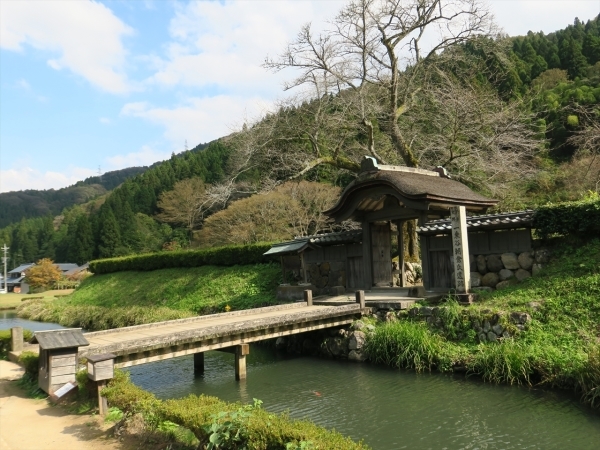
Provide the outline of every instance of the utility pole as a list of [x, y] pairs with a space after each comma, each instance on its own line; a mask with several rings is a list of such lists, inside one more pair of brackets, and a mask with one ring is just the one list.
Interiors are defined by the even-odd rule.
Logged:
[[9, 249], [5, 243], [1, 250], [3, 250], [4, 254], [3, 258], [4, 268], [4, 289], [0, 290], [0, 294], [5, 294], [8, 292], [7, 289], [7, 266], [8, 260], [7, 253]]

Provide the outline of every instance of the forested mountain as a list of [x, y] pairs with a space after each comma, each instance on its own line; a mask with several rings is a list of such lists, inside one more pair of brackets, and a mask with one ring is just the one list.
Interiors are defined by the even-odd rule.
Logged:
[[13, 191], [0, 194], [0, 227], [5, 227], [24, 218], [42, 217], [48, 215], [57, 215], [66, 207], [84, 203], [92, 199], [105, 194], [120, 184], [126, 179], [141, 173], [148, 169], [147, 167], [132, 167], [104, 173], [100, 176], [90, 177], [71, 186], [60, 189]]
[[[59, 216], [60, 204], [43, 217], [25, 219], [0, 229], [0, 242], [10, 245], [11, 266], [43, 257], [79, 263], [95, 258], [189, 246], [194, 231], [201, 227], [203, 218], [226, 206], [232, 199], [270, 188], [287, 179], [322, 181], [342, 187], [353, 179], [362, 155], [371, 154], [384, 163], [407, 164], [395, 149], [404, 144], [420, 167], [445, 165], [455, 177], [482, 192], [500, 199], [502, 209], [530, 207], [544, 202], [574, 199], [589, 190], [600, 190], [600, 72], [600, 16], [584, 23], [578, 20], [563, 30], [548, 34], [530, 32], [527, 36], [476, 38], [445, 50], [441, 55], [434, 55], [424, 68], [426, 76], [413, 76], [414, 66], [397, 76], [419, 80], [419, 86], [405, 96], [411, 103], [392, 111], [395, 123], [390, 125], [389, 112], [378, 107], [387, 97], [385, 79], [379, 84], [370, 81], [358, 98], [351, 88], [282, 103], [279, 110], [227, 137], [177, 155], [127, 179], [102, 199], [65, 208]], [[175, 211], [191, 204], [195, 219], [168, 217], [166, 202], [177, 198], [184, 199]], [[98, 180], [88, 179], [70, 188], [89, 189]], [[367, 108], [357, 109], [361, 101], [371, 101]], [[39, 211], [31, 201], [27, 207]]]

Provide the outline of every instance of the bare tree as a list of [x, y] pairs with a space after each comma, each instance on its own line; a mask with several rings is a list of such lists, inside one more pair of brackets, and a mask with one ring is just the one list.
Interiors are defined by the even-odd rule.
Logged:
[[[329, 30], [317, 36], [313, 35], [310, 23], [304, 26], [296, 38], [277, 59], [267, 58], [264, 66], [275, 71], [292, 68], [300, 72], [299, 76], [285, 86], [287, 90], [299, 86], [317, 86], [325, 92], [351, 90], [356, 96], [356, 117], [359, 127], [364, 127], [369, 137], [373, 136], [375, 127], [373, 121], [378, 114], [383, 114], [384, 127], [398, 156], [407, 166], [417, 166], [419, 161], [398, 124], [399, 118], [413, 106], [414, 95], [419, 89], [419, 78], [439, 53], [450, 47], [468, 40], [475, 36], [492, 32], [491, 15], [478, 0], [356, 0], [349, 3], [332, 22]], [[372, 103], [366, 98], [372, 85], [378, 86], [386, 96], [381, 111], [376, 111]], [[368, 149], [370, 154], [383, 163], [387, 162], [375, 149], [373, 139], [369, 139]]]

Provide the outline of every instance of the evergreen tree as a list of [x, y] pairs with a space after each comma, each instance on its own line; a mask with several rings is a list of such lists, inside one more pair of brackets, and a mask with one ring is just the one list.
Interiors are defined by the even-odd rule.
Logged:
[[94, 248], [94, 239], [90, 222], [86, 214], [82, 214], [77, 219], [69, 228], [68, 262], [75, 262], [80, 265], [86, 263], [92, 259]]
[[103, 209], [104, 210], [100, 219], [99, 228], [99, 257], [103, 258], [115, 256], [121, 244], [121, 238], [118, 224], [112, 211], [109, 207]]

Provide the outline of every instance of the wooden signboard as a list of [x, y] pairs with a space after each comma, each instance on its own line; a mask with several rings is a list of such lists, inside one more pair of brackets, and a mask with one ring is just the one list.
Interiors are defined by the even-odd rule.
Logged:
[[96, 381], [108, 380], [114, 378], [114, 358], [117, 356], [113, 354], [102, 354], [100, 355], [92, 355], [87, 357], [88, 363], [87, 361], [88, 376], [91, 380]]

